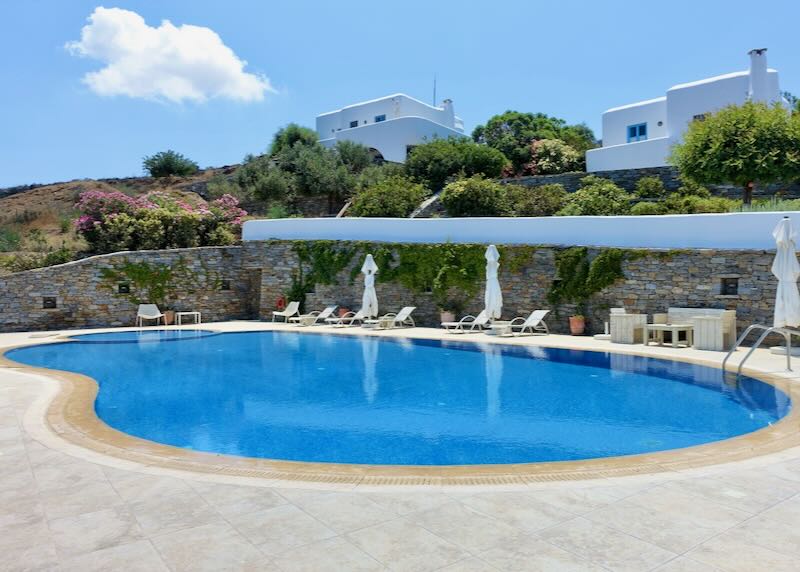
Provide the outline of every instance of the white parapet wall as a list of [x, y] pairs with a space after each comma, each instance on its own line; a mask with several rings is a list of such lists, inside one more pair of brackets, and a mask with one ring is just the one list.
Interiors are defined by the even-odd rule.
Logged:
[[246, 221], [243, 230], [243, 241], [278, 239], [289, 240], [346, 240], [413, 243], [468, 243], [574, 245], [638, 248], [667, 248], [775, 249], [772, 231], [783, 216], [790, 216], [800, 230], [800, 211], [717, 214], [603, 217], [599, 216], [530, 218], [526, 217], [504, 218], [491, 217], [411, 219], [387, 218], [295, 218]]

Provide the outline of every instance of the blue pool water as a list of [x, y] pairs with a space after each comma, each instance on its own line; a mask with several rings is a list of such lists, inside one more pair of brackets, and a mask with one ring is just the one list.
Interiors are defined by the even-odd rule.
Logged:
[[442, 342], [297, 333], [235, 333], [179, 338], [155, 332], [147, 344], [128, 333], [92, 335], [77, 341], [15, 349], [6, 355], [17, 362], [87, 374], [101, 385], [96, 404], [97, 415], [114, 428], [142, 438], [189, 449], [264, 458], [326, 462], [433, 465], [503, 463], [571, 460], [633, 454], [692, 446], [748, 433], [773, 423], [789, 411], [789, 399], [774, 387], [750, 378], [725, 383], [720, 370], [677, 362], [593, 352], [473, 344], [465, 341]]
[[83, 334], [70, 336], [71, 339], [84, 343], [103, 343], [134, 342], [141, 343], [171, 341], [185, 340], [214, 335], [219, 335], [211, 330], [193, 329], [170, 330], [162, 329], [151, 329], [130, 330], [115, 332], [109, 332], [89, 334]]

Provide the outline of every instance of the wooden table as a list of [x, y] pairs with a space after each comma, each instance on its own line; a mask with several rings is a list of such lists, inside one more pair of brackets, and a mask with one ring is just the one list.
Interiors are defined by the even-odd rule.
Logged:
[[671, 346], [677, 348], [680, 344], [680, 334], [685, 333], [686, 340], [685, 345], [690, 348], [693, 344], [693, 325], [689, 324], [646, 324], [644, 327], [644, 345], [649, 345], [650, 341], [650, 333], [653, 332], [657, 335], [655, 340], [659, 346], [663, 346], [664, 332], [671, 332]]

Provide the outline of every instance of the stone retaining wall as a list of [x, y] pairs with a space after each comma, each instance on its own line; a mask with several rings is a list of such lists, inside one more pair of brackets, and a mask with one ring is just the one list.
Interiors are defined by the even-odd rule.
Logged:
[[[63, 265], [19, 273], [0, 278], [0, 331], [12, 331], [133, 325], [137, 298], [146, 295], [133, 287], [130, 294], [120, 293], [118, 280], [109, 281], [107, 270], [142, 261], [154, 267], [171, 267], [176, 274], [167, 296], [166, 309], [202, 311], [206, 321], [246, 318], [269, 319], [278, 299], [285, 295], [300, 264], [291, 241], [255, 241], [239, 247], [211, 247], [165, 251], [145, 251], [99, 256]], [[610, 307], [624, 306], [630, 311], [652, 313], [665, 311], [668, 306], [724, 308], [737, 310], [740, 329], [753, 322], [770, 323], [777, 283], [769, 271], [774, 253], [761, 250], [722, 250], [654, 251], [628, 251], [623, 266], [624, 278], [589, 300], [587, 320], [590, 332], [601, 332]], [[546, 298], [556, 274], [555, 256], [560, 248], [502, 246], [500, 280], [504, 296], [504, 315], [509, 317], [528, 314], [532, 309], [550, 307]], [[329, 303], [359, 309], [362, 290], [360, 276], [351, 281], [351, 269], [362, 263], [363, 252], [370, 250], [370, 245], [340, 242], [335, 247], [357, 249], [348, 267], [338, 274], [334, 284], [320, 285], [306, 295], [307, 309], [320, 309]], [[399, 283], [378, 281], [377, 290], [381, 312], [396, 311], [405, 304], [418, 307], [415, 316], [421, 325], [438, 326], [438, 311], [430, 293], [412, 292]], [[565, 305], [554, 310], [548, 321], [553, 332], [566, 333], [573, 306]], [[738, 294], [721, 295], [722, 279], [738, 280]], [[483, 307], [482, 290], [466, 305], [466, 312], [477, 313]], [[56, 308], [44, 308], [44, 297], [55, 298]], [[512, 256], [517, 259], [513, 269], [509, 263]], [[590, 258], [600, 250], [589, 249]]]
[[[579, 172], [554, 175], [543, 175], [504, 179], [499, 182], [506, 184], [516, 184], [532, 187], [536, 187], [548, 184], [561, 184], [569, 192], [575, 192], [579, 187], [579, 183], [581, 179], [591, 174], [608, 179], [629, 192], [634, 191], [636, 183], [641, 177], [657, 177], [661, 179], [666, 189], [671, 192], [676, 190], [682, 185], [676, 167], [666, 166], [661, 167], [607, 171], [603, 171], [592, 173]], [[757, 185], [753, 192], [754, 197], [771, 197], [779, 194], [786, 198], [800, 198], [800, 182], [785, 184]], [[739, 199], [742, 195], [742, 188], [730, 185], [706, 185], [713, 194]]]
[[[211, 321], [252, 316], [256, 310], [251, 307], [253, 274], [242, 266], [240, 247], [205, 247], [164, 251], [139, 251], [97, 256], [61, 265], [12, 274], [0, 278], [0, 332], [15, 331], [133, 325], [138, 302], [148, 302], [148, 295], [136, 288], [136, 281], [126, 278], [110, 281], [106, 271], [118, 271], [127, 264], [145, 263], [154, 268], [172, 268], [175, 272], [174, 287], [167, 297], [163, 309], [201, 311], [204, 319]], [[129, 294], [120, 294], [120, 284], [128, 284]], [[47, 308], [48, 302], [54, 302], [55, 307]]]
[[[602, 332], [610, 307], [626, 307], [629, 311], [647, 313], [664, 312], [669, 306], [736, 309], [740, 329], [753, 322], [770, 323], [777, 283], [769, 270], [774, 253], [763, 250], [709, 250], [631, 250], [623, 263], [624, 279], [596, 295], [588, 303], [588, 325], [593, 333]], [[501, 258], [500, 280], [504, 298], [504, 315], [511, 317], [526, 314], [536, 308], [548, 308], [547, 296], [556, 274], [555, 255], [561, 248], [505, 246], [501, 248], [504, 258], [524, 252], [529, 259], [512, 271]], [[244, 264], [261, 272], [260, 315], [267, 320], [276, 302], [289, 288], [299, 263], [289, 241], [258, 241], [245, 244]], [[380, 276], [376, 286], [381, 312], [396, 311], [407, 304], [416, 306], [415, 318], [423, 325], [439, 325], [438, 312], [431, 294], [413, 292], [396, 282], [380, 282]], [[359, 308], [362, 289], [360, 278], [350, 281], [351, 268], [362, 263], [360, 254], [339, 274], [335, 284], [318, 286], [306, 296], [308, 309], [319, 309], [333, 303], [353, 309]], [[554, 309], [549, 321], [554, 333], [568, 332], [568, 317], [576, 307], [567, 304]], [[732, 279], [738, 282], [738, 294], [721, 295], [722, 279]], [[482, 290], [466, 305], [466, 312], [475, 314], [482, 309]], [[600, 249], [589, 249], [591, 259]], [[342, 241], [342, 247], [354, 246]], [[360, 243], [359, 249], [370, 248]]]

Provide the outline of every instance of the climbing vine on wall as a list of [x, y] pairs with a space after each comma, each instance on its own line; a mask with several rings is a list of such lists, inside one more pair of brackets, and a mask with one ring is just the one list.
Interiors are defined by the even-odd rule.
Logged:
[[620, 279], [624, 278], [622, 263], [626, 257], [626, 251], [619, 249], [611, 248], [602, 250], [590, 261], [587, 247], [573, 247], [558, 252], [555, 256], [557, 278], [553, 283], [547, 297], [549, 303], [555, 306], [565, 303], [572, 303], [577, 304], [579, 313], [584, 313], [586, 301], [593, 295], [600, 292]]
[[298, 267], [292, 277], [292, 283], [286, 294], [289, 299], [299, 301], [301, 309], [305, 311], [305, 301], [306, 293], [313, 291], [317, 284], [332, 284], [336, 282], [337, 275], [349, 265], [356, 251], [354, 247], [333, 241], [297, 241], [292, 243], [292, 250], [298, 258]]
[[[147, 303], [154, 303], [160, 306], [166, 306], [169, 301], [175, 299], [178, 291], [191, 294], [200, 290], [217, 290], [221, 289], [222, 277], [218, 272], [211, 270], [206, 263], [201, 261], [202, 273], [194, 273], [184, 259], [180, 257], [174, 264], [163, 264], [143, 262], [130, 262], [118, 263], [111, 267], [102, 269], [101, 276], [104, 287], [110, 290], [117, 296], [127, 299], [136, 304]], [[118, 284], [129, 284], [129, 292], [118, 292]]]

